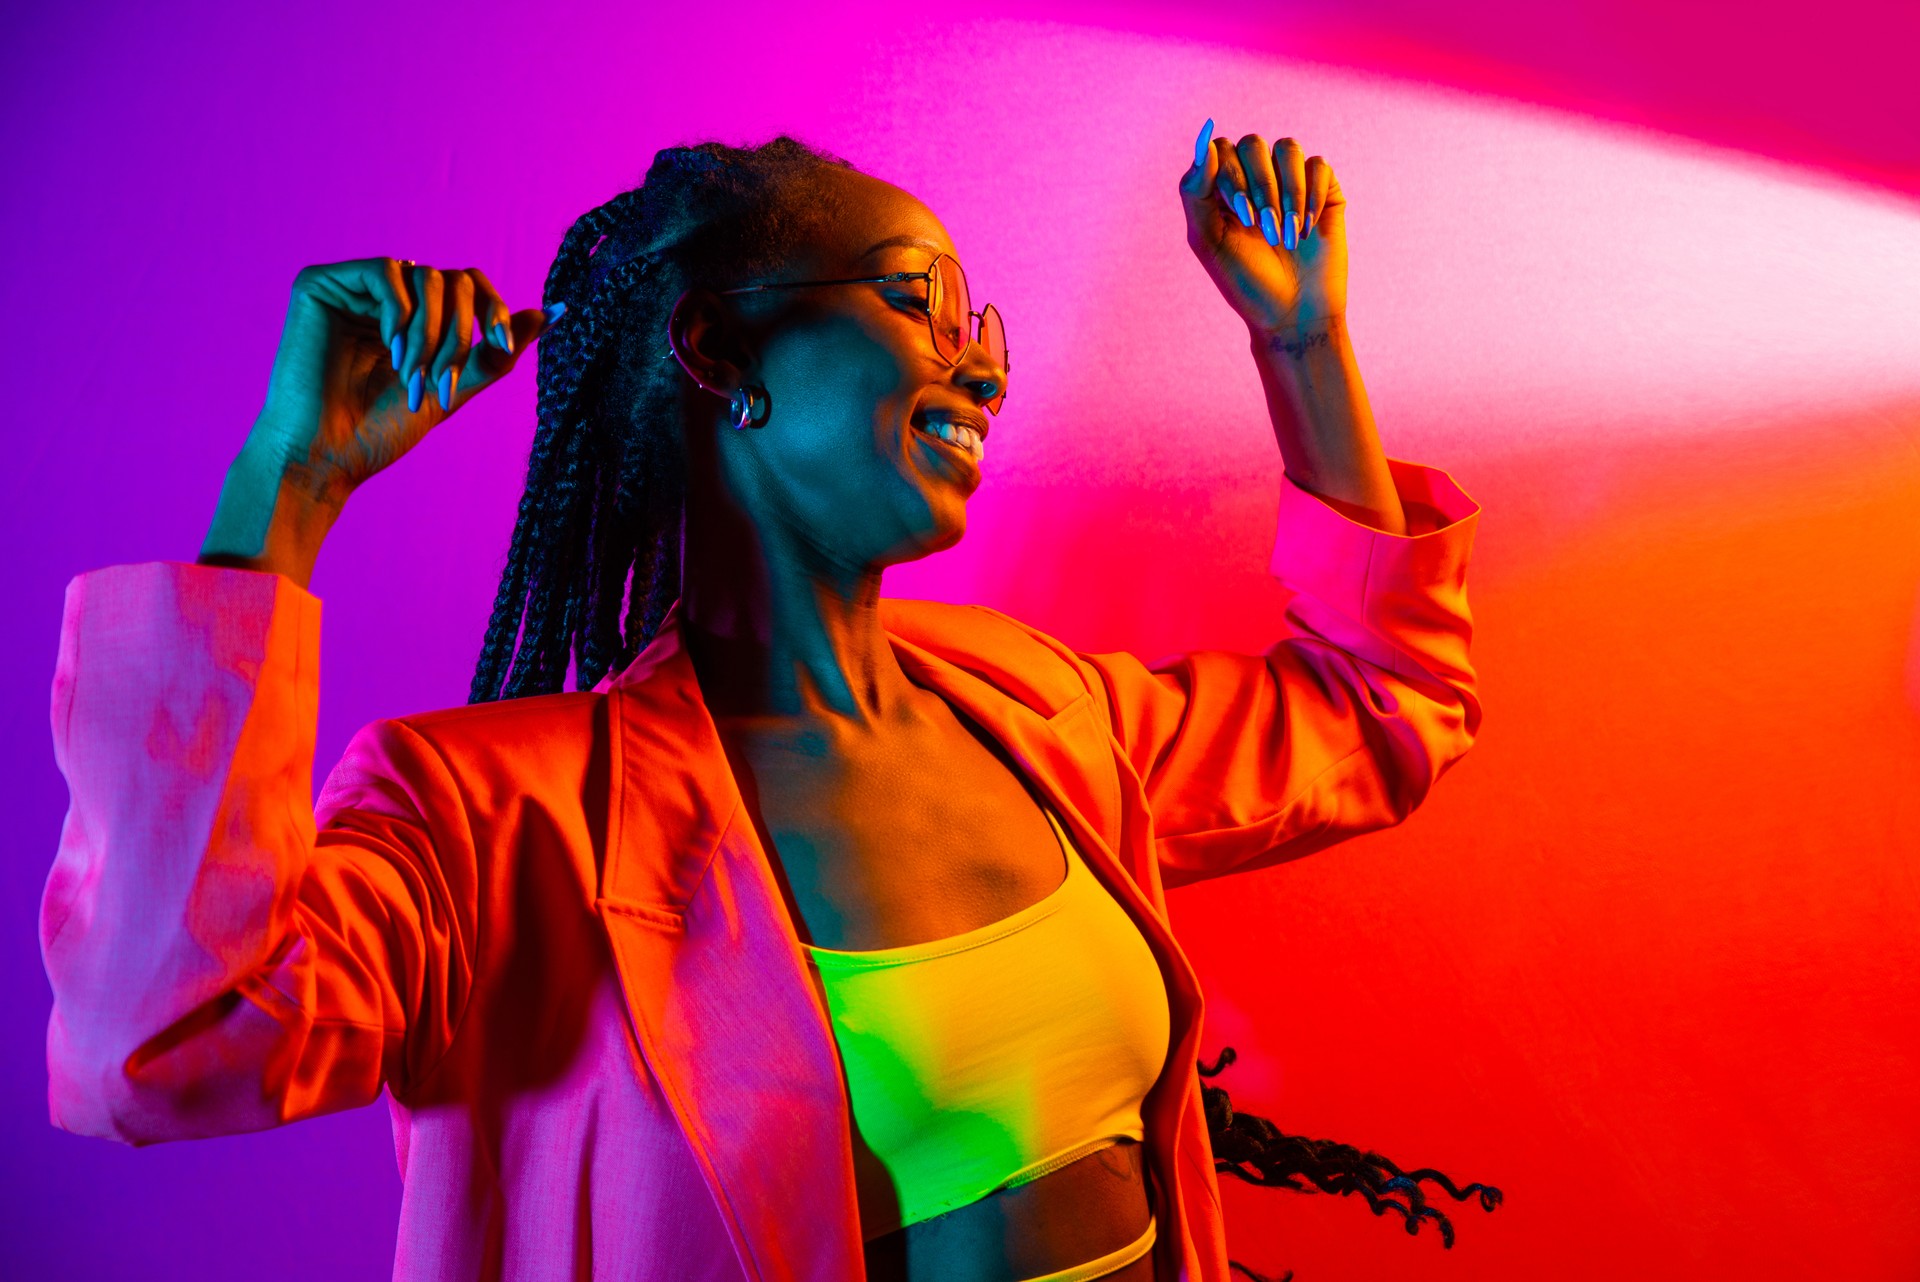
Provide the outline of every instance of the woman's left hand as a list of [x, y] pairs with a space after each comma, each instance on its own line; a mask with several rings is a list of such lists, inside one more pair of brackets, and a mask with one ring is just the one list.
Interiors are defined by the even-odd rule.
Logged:
[[1345, 313], [1347, 260], [1344, 230], [1344, 196], [1325, 158], [1307, 155], [1293, 138], [1282, 138], [1271, 146], [1258, 134], [1245, 135], [1236, 145], [1212, 137], [1213, 122], [1209, 119], [1196, 142], [1195, 160], [1178, 184], [1186, 214], [1189, 244], [1225, 298], [1256, 334], [1296, 330]]

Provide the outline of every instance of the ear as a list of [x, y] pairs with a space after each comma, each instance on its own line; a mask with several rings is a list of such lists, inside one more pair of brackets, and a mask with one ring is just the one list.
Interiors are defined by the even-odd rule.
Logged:
[[703, 389], [725, 400], [741, 385], [744, 375], [738, 337], [731, 315], [712, 291], [696, 288], [683, 293], [673, 307], [668, 326], [668, 340], [674, 356], [686, 373]]

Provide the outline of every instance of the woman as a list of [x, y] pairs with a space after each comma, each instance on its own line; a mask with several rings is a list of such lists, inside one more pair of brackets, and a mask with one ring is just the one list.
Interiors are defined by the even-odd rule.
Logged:
[[[1128, 655], [1082, 655], [993, 611], [880, 598], [883, 569], [957, 542], [1009, 372], [997, 312], [972, 309], [945, 229], [912, 195], [784, 138], [750, 151], [709, 144], [660, 152], [642, 186], [585, 215], [564, 238], [541, 309], [511, 312], [483, 274], [374, 258], [301, 271], [261, 416], [230, 472], [199, 563], [113, 567], [70, 587], [55, 694], [56, 747], [73, 801], [43, 905], [42, 944], [56, 999], [48, 1043], [55, 1122], [135, 1144], [261, 1128], [390, 1095], [404, 1186], [397, 1278], [1206, 1279], [1228, 1275], [1207, 1113], [1225, 1138], [1224, 1093], [1198, 1082], [1201, 991], [1165, 922], [1164, 886], [1268, 865], [1404, 819], [1478, 728], [1463, 580], [1477, 508], [1443, 473], [1383, 457], [1346, 335], [1344, 202], [1330, 167], [1289, 140], [1212, 140], [1210, 120], [1180, 181], [1191, 247], [1248, 328], [1285, 466], [1275, 572], [1293, 591], [1287, 633], [1263, 657], [1199, 653], [1150, 669]], [[351, 492], [507, 372], [540, 339], [540, 422], [508, 563], [468, 708], [375, 723], [356, 736], [310, 815], [319, 602], [304, 590], [321, 543]], [[1367, 1197], [1397, 1183], [1422, 1219], [1418, 1182], [1368, 1153]]]

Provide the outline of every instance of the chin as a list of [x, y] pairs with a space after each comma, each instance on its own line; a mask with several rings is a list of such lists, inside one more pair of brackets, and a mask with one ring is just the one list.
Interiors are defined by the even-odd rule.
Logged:
[[930, 534], [919, 542], [907, 559], [916, 560], [944, 551], [958, 544], [964, 536], [965, 530], [963, 521]]
[[901, 564], [916, 561], [953, 547], [963, 539], [966, 529], [965, 504], [954, 504], [951, 509], [937, 508], [933, 514], [934, 520], [930, 526], [914, 532], [913, 536], [895, 549], [895, 554], [886, 558], [886, 564]]
[[936, 527], [929, 540], [928, 554], [948, 549], [959, 543], [966, 533], [967, 525], [966, 501], [961, 499], [937, 505], [934, 511]]

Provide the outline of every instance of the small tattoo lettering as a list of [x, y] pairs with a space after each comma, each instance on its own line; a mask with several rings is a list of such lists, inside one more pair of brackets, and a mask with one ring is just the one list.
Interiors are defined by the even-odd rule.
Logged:
[[1330, 329], [1301, 335], [1274, 335], [1269, 338], [1269, 350], [1287, 355], [1293, 358], [1299, 358], [1309, 351], [1328, 346], [1331, 340]]

